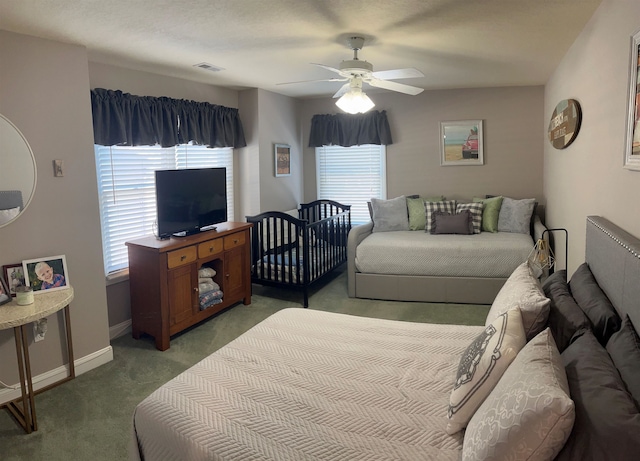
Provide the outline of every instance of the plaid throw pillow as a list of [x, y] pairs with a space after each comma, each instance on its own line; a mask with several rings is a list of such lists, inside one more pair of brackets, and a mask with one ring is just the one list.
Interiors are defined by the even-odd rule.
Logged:
[[447, 200], [446, 201], [430, 202], [424, 202], [426, 218], [425, 232], [433, 234], [435, 229], [435, 221], [433, 217], [433, 213], [437, 211], [451, 214], [455, 214], [456, 208], [456, 200]]
[[480, 202], [476, 202], [474, 203], [466, 203], [458, 204], [456, 208], [456, 213], [460, 213], [461, 211], [468, 210], [471, 214], [472, 218], [473, 234], [479, 234], [482, 229], [482, 218], [484, 203]]

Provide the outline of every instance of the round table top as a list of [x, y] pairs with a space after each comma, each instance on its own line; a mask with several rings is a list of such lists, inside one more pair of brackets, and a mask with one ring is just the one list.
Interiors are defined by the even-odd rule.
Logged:
[[73, 300], [74, 294], [73, 287], [69, 286], [67, 288], [50, 292], [38, 292], [38, 294], [34, 294], [34, 303], [27, 305], [18, 305], [15, 298], [9, 303], [0, 305], [0, 330], [16, 327], [41, 319], [62, 309], [68, 305]]

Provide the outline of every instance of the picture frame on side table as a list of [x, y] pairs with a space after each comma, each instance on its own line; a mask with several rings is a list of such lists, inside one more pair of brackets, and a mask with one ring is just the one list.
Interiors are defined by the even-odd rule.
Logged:
[[7, 283], [11, 296], [16, 297], [16, 288], [20, 286], [24, 286], [26, 284], [22, 262], [17, 264], [3, 265], [3, 274]]
[[28, 260], [24, 260], [22, 263], [27, 286], [32, 287], [35, 296], [40, 293], [66, 289], [70, 284], [65, 255], [52, 256]]
[[11, 301], [12, 299], [9, 289], [6, 282], [5, 281], [4, 277], [0, 276], [0, 305], [5, 304]]
[[483, 120], [466, 120], [464, 121], [446, 121], [440, 123], [440, 162], [441, 166], [484, 165], [483, 144]]
[[629, 88], [629, 103], [627, 121], [627, 132], [625, 146], [625, 150], [624, 167], [631, 170], [640, 170], [640, 29], [631, 37], [631, 46]]
[[275, 144], [274, 150], [275, 164], [275, 177], [287, 176], [291, 176], [291, 149], [290, 145], [284, 144]]

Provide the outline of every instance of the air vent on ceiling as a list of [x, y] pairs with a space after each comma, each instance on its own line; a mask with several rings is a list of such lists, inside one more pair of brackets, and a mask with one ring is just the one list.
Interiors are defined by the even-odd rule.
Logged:
[[204, 62], [196, 64], [195, 64], [194, 67], [198, 67], [206, 70], [214, 72], [218, 72], [226, 69]]

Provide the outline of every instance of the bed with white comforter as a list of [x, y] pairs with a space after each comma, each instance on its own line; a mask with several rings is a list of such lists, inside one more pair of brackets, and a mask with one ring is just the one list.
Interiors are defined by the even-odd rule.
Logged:
[[147, 460], [311, 460], [459, 460], [463, 434], [446, 435], [448, 401], [461, 354], [483, 328], [479, 326], [437, 325], [375, 319], [303, 309], [290, 308], [278, 312], [166, 384], [152, 394], [137, 407], [134, 417], [136, 454]]

